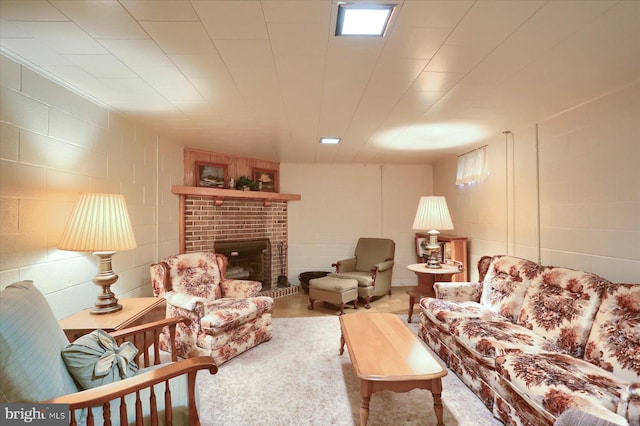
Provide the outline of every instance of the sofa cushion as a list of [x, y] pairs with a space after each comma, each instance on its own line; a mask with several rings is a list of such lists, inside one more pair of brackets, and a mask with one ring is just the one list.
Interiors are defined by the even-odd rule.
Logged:
[[584, 359], [624, 379], [635, 382], [640, 384], [640, 284], [613, 284], [606, 287], [586, 345]]
[[532, 280], [539, 275], [542, 270], [542, 266], [534, 262], [528, 260], [510, 256], [493, 256], [491, 264], [483, 282], [483, 288], [480, 302], [484, 307], [497, 313], [507, 318], [512, 322], [516, 322], [521, 309], [525, 294]]
[[606, 418], [615, 419], [621, 395], [628, 385], [612, 374], [601, 369], [583, 360], [574, 358], [566, 354], [547, 352], [535, 353], [524, 353], [507, 354], [496, 359], [496, 371], [505, 379], [504, 384], [513, 391], [543, 408], [554, 416], [558, 416], [569, 407], [588, 407], [590, 412]]
[[185, 294], [202, 298], [208, 300], [213, 300], [221, 297], [221, 291], [220, 284], [221, 278], [215, 254], [206, 252], [200, 252], [196, 253], [190, 253], [172, 256], [164, 260], [169, 267], [170, 280], [174, 291]]
[[454, 301], [425, 297], [420, 300], [419, 304], [424, 314], [430, 319], [432, 323], [445, 332], [449, 332], [449, 326], [455, 321], [463, 319], [481, 318], [487, 320], [505, 320], [499, 314], [484, 308], [479, 303], [470, 301]]
[[575, 357], [581, 358], [584, 352], [584, 348], [593, 323], [593, 319], [600, 304], [602, 292], [608, 281], [594, 274], [560, 267], [547, 267], [534, 281], [529, 287], [525, 296], [518, 323], [530, 329], [554, 343], [564, 351]]
[[260, 296], [251, 298], [223, 298], [212, 301], [207, 304], [207, 310], [208, 314], [201, 319], [200, 323], [202, 330], [209, 334], [215, 335], [235, 328], [256, 318], [264, 313], [271, 311], [273, 306], [273, 299], [269, 297]]
[[465, 319], [453, 322], [450, 327], [450, 331], [462, 345], [475, 355], [476, 353], [479, 360], [491, 367], [495, 367], [495, 358], [509, 353], [551, 351], [558, 349], [542, 337], [523, 327], [504, 320], [496, 321], [477, 319]]

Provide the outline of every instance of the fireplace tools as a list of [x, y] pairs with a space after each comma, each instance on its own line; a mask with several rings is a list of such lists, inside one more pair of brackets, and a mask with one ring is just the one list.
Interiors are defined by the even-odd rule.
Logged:
[[285, 287], [289, 287], [290, 283], [288, 282], [288, 278], [285, 274], [285, 262], [287, 245], [281, 241], [278, 245], [280, 264], [280, 274], [277, 280], [277, 287], [283, 288]]

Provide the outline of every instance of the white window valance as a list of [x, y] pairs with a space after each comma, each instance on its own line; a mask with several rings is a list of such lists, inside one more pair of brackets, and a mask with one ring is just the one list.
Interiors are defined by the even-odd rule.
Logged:
[[461, 185], [469, 183], [482, 181], [489, 176], [488, 157], [488, 150], [486, 145], [482, 147], [466, 153], [459, 156], [457, 169], [456, 184]]

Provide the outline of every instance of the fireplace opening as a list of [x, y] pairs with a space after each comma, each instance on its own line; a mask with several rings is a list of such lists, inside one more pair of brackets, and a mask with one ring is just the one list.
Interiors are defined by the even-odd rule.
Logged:
[[262, 291], [270, 290], [272, 285], [271, 280], [271, 244], [269, 239], [256, 239], [258, 240], [232, 241], [214, 241], [215, 252], [223, 254], [228, 258], [227, 278], [258, 281], [262, 283]]

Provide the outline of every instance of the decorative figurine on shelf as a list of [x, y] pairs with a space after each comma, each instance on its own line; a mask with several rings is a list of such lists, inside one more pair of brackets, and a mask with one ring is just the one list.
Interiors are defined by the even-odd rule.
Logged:
[[229, 180], [229, 189], [235, 189], [235, 180], [232, 176]]

